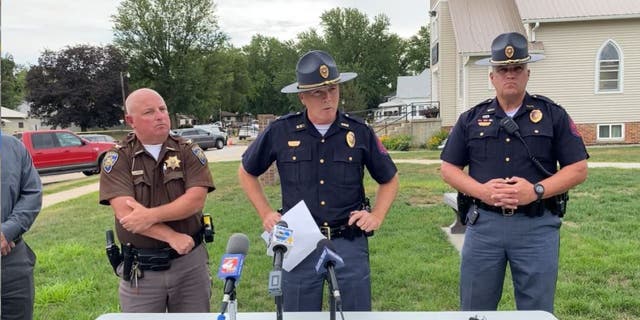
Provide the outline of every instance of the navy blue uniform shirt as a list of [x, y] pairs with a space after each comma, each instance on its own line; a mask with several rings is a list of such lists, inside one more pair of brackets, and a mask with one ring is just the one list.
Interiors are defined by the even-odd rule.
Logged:
[[365, 166], [373, 178], [380, 184], [388, 183], [397, 172], [395, 165], [375, 134], [362, 120], [353, 118], [339, 111], [336, 119], [323, 137], [308, 119], [305, 111], [280, 117], [266, 128], [249, 147], [243, 156], [242, 163], [245, 170], [250, 174], [257, 177], [266, 171], [275, 160], [281, 180], [282, 204], [284, 213], [303, 199], [319, 226], [325, 223], [331, 226], [349, 217], [351, 211], [360, 210], [365, 195], [363, 180]]
[[[494, 178], [523, 177], [533, 184], [548, 177], [534, 166], [524, 145], [517, 137], [508, 134], [500, 125], [500, 120], [507, 116], [495, 98], [483, 102], [461, 114], [450, 134], [441, 155], [442, 160], [461, 167], [469, 165], [469, 175], [479, 182], [484, 183]], [[546, 97], [527, 93], [520, 108], [513, 117], [519, 127], [519, 131], [534, 157], [538, 159], [546, 170], [552, 173], [557, 172], [558, 162], [561, 167], [589, 158], [587, 151], [575, 125], [565, 110]]]

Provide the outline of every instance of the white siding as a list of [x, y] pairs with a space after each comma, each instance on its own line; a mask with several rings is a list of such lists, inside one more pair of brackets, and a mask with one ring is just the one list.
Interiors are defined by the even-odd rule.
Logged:
[[[528, 92], [541, 94], [549, 97], [564, 107], [577, 123], [607, 123], [640, 121], [640, 49], [640, 37], [638, 37], [640, 28], [640, 18], [631, 20], [619, 20], [541, 24], [536, 31], [536, 38], [544, 43], [546, 59], [531, 65], [532, 72]], [[596, 61], [599, 48], [609, 39], [614, 40], [621, 48], [623, 59], [623, 93], [595, 93]]]
[[455, 44], [455, 39], [453, 27], [447, 1], [441, 1], [438, 8], [440, 37], [439, 38], [439, 61], [435, 68], [437, 68], [439, 82], [437, 87], [439, 91], [437, 96], [439, 97], [442, 122], [442, 126], [452, 126], [457, 119], [456, 108], [456, 89], [457, 81], [456, 60], [457, 52]]

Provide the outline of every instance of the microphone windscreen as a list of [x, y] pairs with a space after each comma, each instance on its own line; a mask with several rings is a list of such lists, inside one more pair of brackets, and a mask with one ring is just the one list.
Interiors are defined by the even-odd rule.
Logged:
[[226, 249], [226, 253], [231, 254], [241, 254], [245, 255], [248, 253], [249, 243], [249, 239], [245, 234], [241, 233], [235, 233], [229, 238]]
[[325, 248], [325, 247], [332, 250], [332, 251], [336, 251], [336, 248], [332, 241], [329, 240], [325, 238], [324, 238], [320, 240], [319, 240], [316, 248], [321, 249]]
[[278, 221], [276, 225], [278, 225], [285, 228], [288, 228], [288, 225], [286, 221], [282, 220], [281, 220], [279, 221]]

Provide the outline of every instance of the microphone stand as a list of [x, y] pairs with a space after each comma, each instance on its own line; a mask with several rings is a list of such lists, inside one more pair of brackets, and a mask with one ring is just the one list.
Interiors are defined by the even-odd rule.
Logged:
[[235, 286], [230, 296], [230, 302], [229, 300], [228, 310], [229, 320], [236, 320], [237, 312], [237, 306], [236, 293]]
[[[336, 303], [337, 303], [333, 293], [334, 289], [332, 283], [329, 279], [327, 279], [329, 291], [329, 306], [330, 320], [336, 320]], [[327, 277], [329, 277], [329, 274], [327, 274]]]

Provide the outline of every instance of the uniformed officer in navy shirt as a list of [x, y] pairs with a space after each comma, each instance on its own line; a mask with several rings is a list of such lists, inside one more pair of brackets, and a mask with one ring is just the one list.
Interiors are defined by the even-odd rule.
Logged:
[[[526, 87], [530, 74], [527, 64], [542, 59], [542, 55], [528, 54], [528, 40], [518, 32], [500, 34], [492, 43], [491, 58], [480, 60], [476, 64], [493, 66], [489, 77], [496, 91], [496, 97], [482, 102], [461, 115], [451, 132], [441, 155], [441, 173], [444, 181], [468, 197], [471, 203], [466, 215], [466, 231], [460, 273], [460, 301], [462, 310], [495, 310], [501, 298], [506, 266], [509, 262], [514, 285], [516, 306], [520, 310], [544, 310], [553, 313], [558, 266], [559, 244], [559, 231], [566, 198], [564, 193], [587, 179], [587, 152], [577, 128], [565, 110], [546, 97], [527, 93]], [[468, 165], [468, 173], [462, 170]]]
[[[269, 204], [257, 178], [275, 161], [280, 175], [283, 213], [303, 199], [322, 233], [333, 242], [339, 255], [344, 259], [345, 267], [338, 270], [337, 278], [342, 298], [342, 306], [345, 311], [371, 311], [371, 295], [368, 241], [367, 236], [380, 227], [396, 195], [398, 187], [397, 169], [389, 155], [372, 130], [361, 120], [339, 111], [340, 84], [356, 77], [356, 73], [340, 73], [333, 58], [324, 51], [310, 51], [301, 57], [296, 66], [297, 82], [283, 88], [282, 93], [297, 93], [300, 101], [305, 107], [305, 111], [280, 117], [267, 127], [249, 147], [243, 156], [239, 172], [239, 177], [242, 187], [262, 220], [264, 229], [269, 232], [282, 217]], [[321, 311], [324, 276], [316, 273], [315, 266], [321, 250], [316, 250], [292, 270], [283, 275], [284, 311]], [[374, 206], [370, 211], [364, 210], [365, 196], [363, 177], [365, 167], [379, 185]]]

